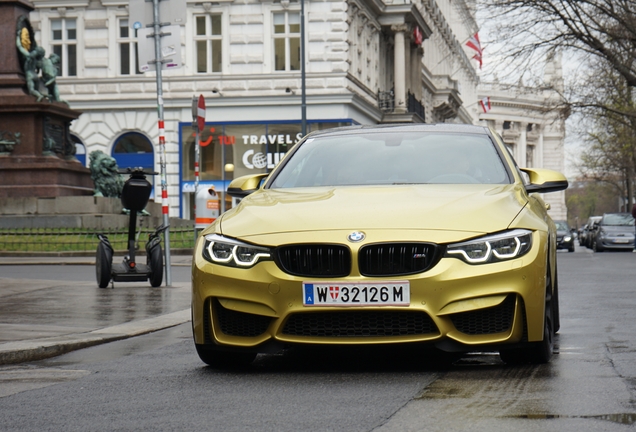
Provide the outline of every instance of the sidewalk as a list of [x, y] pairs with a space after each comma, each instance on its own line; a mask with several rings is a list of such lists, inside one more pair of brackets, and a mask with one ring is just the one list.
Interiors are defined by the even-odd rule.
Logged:
[[[161, 287], [152, 288], [149, 283], [116, 283], [114, 288], [99, 289], [95, 281], [67, 281], [3, 277], [3, 267], [19, 265], [95, 265], [95, 257], [0, 257], [0, 365], [12, 364], [38, 360], [99, 344], [132, 337], [174, 326], [190, 321], [190, 282], [174, 282], [167, 288], [164, 283]], [[171, 260], [172, 268], [191, 265], [191, 255], [172, 255]]]

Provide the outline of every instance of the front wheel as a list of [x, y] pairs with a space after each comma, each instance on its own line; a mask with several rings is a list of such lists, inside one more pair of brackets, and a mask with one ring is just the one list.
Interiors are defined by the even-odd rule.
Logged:
[[99, 288], [106, 288], [111, 280], [112, 260], [112, 250], [104, 243], [100, 241], [97, 248], [96, 257], [96, 278]]
[[149, 280], [152, 287], [157, 287], [161, 286], [163, 279], [163, 254], [162, 249], [160, 244], [155, 245], [157, 246], [152, 247], [147, 258], [147, 261], [150, 268], [150, 273]]
[[554, 351], [554, 336], [560, 325], [559, 321], [558, 294], [558, 279], [554, 281], [555, 285], [553, 291], [553, 286], [551, 274], [549, 266], [546, 277], [546, 286], [544, 316], [543, 340], [538, 342], [532, 342], [523, 347], [507, 350], [500, 351], [500, 357], [506, 364], [522, 364], [526, 363], [535, 364], [542, 364], [550, 362]]
[[592, 244], [592, 248], [594, 252], [603, 252], [604, 250], [604, 248], [598, 244], [598, 242], [594, 239]]

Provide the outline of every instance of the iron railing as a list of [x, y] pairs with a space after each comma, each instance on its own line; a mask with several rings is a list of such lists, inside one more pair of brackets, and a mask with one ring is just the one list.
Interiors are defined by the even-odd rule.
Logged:
[[[0, 229], [0, 253], [14, 252], [19, 253], [51, 253], [55, 252], [72, 253], [94, 253], [99, 241], [96, 234], [105, 234], [116, 252], [122, 252], [127, 250], [128, 229], [105, 229], [99, 230], [95, 229], [53, 228], [25, 228], [23, 229]], [[194, 245], [194, 239], [193, 228], [182, 227], [176, 228], [170, 227], [170, 240], [171, 250], [178, 249], [192, 249]], [[137, 249], [143, 250], [149, 235], [154, 232], [154, 228], [141, 228], [137, 233]]]

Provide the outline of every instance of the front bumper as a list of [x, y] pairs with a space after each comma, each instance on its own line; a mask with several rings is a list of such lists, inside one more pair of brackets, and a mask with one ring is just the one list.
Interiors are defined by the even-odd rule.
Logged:
[[603, 249], [634, 249], [634, 236], [614, 236], [608, 235], [606, 236], [599, 236], [598, 241]]
[[[492, 264], [470, 265], [454, 258], [443, 258], [432, 269], [420, 274], [390, 278], [366, 278], [353, 271], [349, 276], [335, 280], [341, 282], [381, 280], [408, 280], [410, 284], [410, 305], [405, 307], [388, 306], [342, 307], [303, 307], [302, 281], [316, 279], [291, 276], [281, 271], [273, 261], [264, 261], [247, 270], [212, 264], [201, 257], [202, 241], [198, 241], [193, 262], [192, 306], [195, 343], [223, 349], [241, 348], [265, 353], [267, 345], [322, 344], [339, 345], [429, 343], [455, 350], [469, 350], [484, 346], [511, 344], [542, 340], [545, 298], [547, 237], [546, 233], [534, 232], [532, 249], [521, 258]], [[352, 250], [354, 263], [357, 251]]]

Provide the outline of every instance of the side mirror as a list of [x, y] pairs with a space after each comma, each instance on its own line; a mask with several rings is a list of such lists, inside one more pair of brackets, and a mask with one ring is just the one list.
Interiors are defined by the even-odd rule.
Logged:
[[235, 179], [230, 183], [228, 187], [227, 192], [230, 196], [237, 198], [243, 198], [254, 192], [260, 188], [261, 183], [264, 178], [268, 176], [267, 172], [262, 174], [255, 174], [243, 176]]
[[530, 184], [526, 185], [526, 191], [529, 193], [546, 193], [564, 190], [569, 186], [567, 179], [562, 173], [552, 170], [533, 168], [521, 168], [521, 170], [529, 176]]

